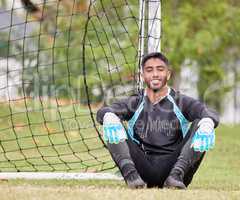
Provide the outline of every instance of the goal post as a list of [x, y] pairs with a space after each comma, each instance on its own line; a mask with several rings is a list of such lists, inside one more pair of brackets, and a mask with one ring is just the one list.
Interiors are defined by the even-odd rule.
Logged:
[[44, 1], [40, 0], [28, 1], [16, 1], [12, 0], [1, 6], [5, 8], [0, 12], [1, 21], [0, 26], [0, 162], [0, 179], [11, 178], [70, 178], [94, 177], [93, 173], [97, 173], [96, 178], [120, 179], [113, 175], [117, 170], [109, 154], [101, 137], [102, 127], [96, 122], [96, 112], [103, 105], [124, 97], [137, 90], [142, 83], [139, 76], [141, 59], [145, 51], [160, 51], [161, 17], [161, 6], [160, 1], [142, 0], [137, 1], [129, 0], [80, 0]]
[[147, 19], [148, 25], [148, 40], [147, 45], [148, 49], [148, 53], [155, 52], [160, 52], [161, 50], [161, 0], [156, 1], [154, 0], [149, 0], [148, 3], [148, 21]]

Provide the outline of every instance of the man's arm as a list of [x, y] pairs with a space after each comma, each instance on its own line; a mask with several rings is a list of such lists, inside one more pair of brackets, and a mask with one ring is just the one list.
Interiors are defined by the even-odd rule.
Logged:
[[105, 114], [108, 112], [114, 113], [116, 115], [121, 119], [119, 120], [128, 120], [131, 118], [135, 111], [137, 107], [138, 103], [140, 99], [140, 96], [136, 95], [133, 95], [125, 99], [115, 102], [110, 106], [105, 106], [101, 108], [97, 111], [97, 115], [96, 117], [97, 121], [101, 124], [103, 124], [103, 119]]
[[198, 151], [202, 152], [207, 151], [211, 149], [213, 149], [215, 142], [215, 132], [214, 128], [218, 127], [219, 122], [219, 118], [217, 112], [211, 109], [210, 109], [203, 103], [190, 97], [184, 95], [180, 95], [180, 103], [182, 107], [182, 111], [185, 116], [189, 121], [193, 121], [197, 119], [201, 119], [198, 123], [198, 128], [195, 133], [193, 137], [191, 143], [191, 147], [195, 150], [193, 151]]
[[192, 122], [193, 121], [196, 119], [198, 119], [209, 118], [213, 120], [215, 129], [218, 126], [219, 122], [219, 118], [218, 113], [214, 110], [209, 108], [203, 103], [198, 100], [192, 98], [185, 95], [180, 95], [179, 101], [179, 105], [184, 115], [188, 120]]

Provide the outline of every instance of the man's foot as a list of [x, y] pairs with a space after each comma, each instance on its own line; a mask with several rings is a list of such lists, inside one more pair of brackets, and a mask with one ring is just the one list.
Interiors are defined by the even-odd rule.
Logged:
[[182, 180], [182, 179], [179, 175], [175, 174], [173, 175], [169, 175], [167, 179], [165, 180], [164, 184], [164, 188], [177, 189], [186, 189], [186, 187]]
[[146, 186], [146, 184], [142, 179], [137, 172], [138, 171], [134, 171], [130, 173], [129, 174], [126, 178], [126, 184], [127, 184], [129, 188], [134, 189], [138, 189], [147, 187]]

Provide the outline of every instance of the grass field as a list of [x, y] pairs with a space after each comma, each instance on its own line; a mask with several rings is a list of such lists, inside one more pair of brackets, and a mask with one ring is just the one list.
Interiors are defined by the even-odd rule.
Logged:
[[[93, 171], [101, 169], [101, 163], [106, 163], [104, 167], [113, 166], [108, 153], [103, 147], [96, 134], [87, 108], [82, 106], [61, 102], [58, 106], [55, 101], [41, 103], [38, 101], [27, 100], [23, 101], [7, 104], [1, 104], [0, 117], [0, 171], [13, 171], [49, 171], [53, 169], [56, 171], [84, 171], [87, 167], [89, 171]], [[214, 150], [209, 152], [187, 191], [175, 191], [163, 189], [153, 189], [131, 190], [126, 187], [123, 181], [75, 180], [70, 181], [56, 180], [0, 180], [0, 192], [3, 194], [0, 199], [84, 199], [173, 199], [240, 199], [240, 172], [239, 168], [240, 164], [240, 133], [239, 135], [240, 126], [229, 126], [223, 125], [217, 129], [216, 146]]]
[[199, 199], [219, 200], [224, 199], [240, 199], [240, 172], [239, 168], [240, 164], [240, 133], [239, 135], [240, 126], [228, 126], [222, 125], [217, 131], [216, 144], [215, 149], [209, 152], [206, 157], [200, 168], [195, 176], [193, 181], [189, 188], [185, 191], [162, 189], [153, 189], [131, 190], [126, 187], [123, 181], [91, 180], [86, 181], [82, 180], [63, 181], [57, 180], [5, 180], [0, 180], [0, 191], [2, 200], [9, 199], [27, 200], [28, 199], [59, 199], [57, 200], [67, 199], [71, 200], [76, 199], [98, 199], [100, 200], [111, 199], [165, 199], [169, 200], [174, 199], [182, 199], [186, 200]]
[[[46, 100], [21, 99], [17, 101], [6, 103], [0, 103], [0, 171], [66, 171], [77, 172], [86, 170], [91, 171], [96, 171], [111, 168], [114, 166], [107, 151], [103, 146], [94, 128], [88, 107], [79, 104], [75, 104], [68, 101], [48, 99]], [[96, 108], [93, 112], [93, 117], [95, 118]]]

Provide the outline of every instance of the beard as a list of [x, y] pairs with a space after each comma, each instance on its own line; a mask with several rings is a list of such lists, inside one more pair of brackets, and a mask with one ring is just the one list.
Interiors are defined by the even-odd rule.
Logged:
[[159, 91], [166, 86], [167, 82], [167, 77], [163, 77], [161, 78], [160, 78], [156, 80], [154, 79], [155, 80], [150, 80], [146, 82], [146, 83], [148, 87], [149, 88], [155, 93]]

